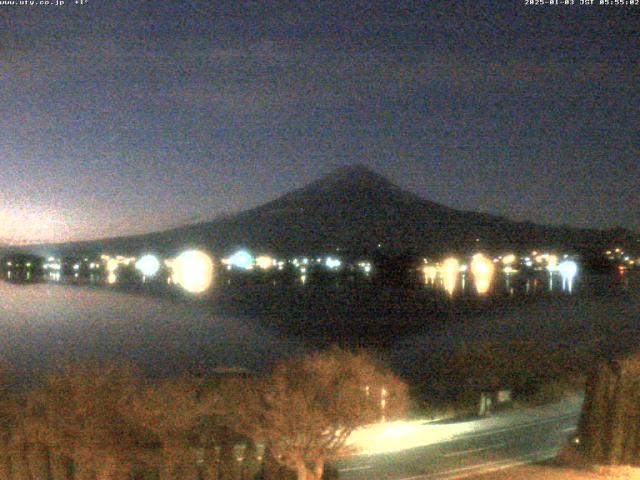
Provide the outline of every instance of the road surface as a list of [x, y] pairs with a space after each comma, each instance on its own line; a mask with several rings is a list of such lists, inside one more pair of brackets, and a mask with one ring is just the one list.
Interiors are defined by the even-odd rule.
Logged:
[[438, 480], [459, 479], [552, 458], [569, 440], [575, 430], [582, 402], [579, 397], [540, 407], [502, 412], [487, 418], [463, 422], [432, 422], [424, 421], [398, 422], [375, 425], [357, 432], [351, 437], [351, 441], [362, 453], [344, 459], [337, 464], [341, 480], [419, 480], [434, 479]]

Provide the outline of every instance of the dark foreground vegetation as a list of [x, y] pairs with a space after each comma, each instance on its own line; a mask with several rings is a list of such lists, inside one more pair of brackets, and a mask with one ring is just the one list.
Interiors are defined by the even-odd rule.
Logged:
[[130, 366], [101, 366], [91, 363], [67, 365], [45, 374], [37, 381], [17, 384], [5, 370], [0, 388], [0, 478], [4, 480], [95, 480], [154, 479], [207, 480], [288, 479], [314, 480], [331, 477], [324, 464], [347, 452], [346, 439], [353, 430], [361, 425], [402, 414], [407, 406], [407, 390], [404, 384], [365, 353], [353, 353], [333, 348], [327, 351], [281, 362], [267, 375], [257, 378], [242, 372], [229, 371], [205, 377], [148, 378]]
[[640, 478], [640, 352], [608, 356], [595, 363], [587, 379], [582, 413], [578, 427], [578, 433], [572, 442], [564, 448], [554, 460], [542, 464], [523, 467], [477, 476], [477, 480], [531, 480], [543, 478], [549, 480], [628, 480]]
[[511, 392], [513, 401], [508, 407], [543, 404], [559, 400], [567, 396], [580, 394], [584, 387], [584, 377], [582, 373], [591, 356], [588, 352], [581, 352], [571, 346], [549, 345], [534, 341], [514, 341], [510, 342], [480, 342], [457, 349], [442, 357], [434, 363], [428, 376], [417, 378], [409, 377], [413, 388], [412, 395], [422, 412], [446, 413], [456, 416], [467, 416], [477, 414], [479, 400], [483, 392], [490, 393], [505, 389]]
[[593, 370], [586, 384], [585, 401], [579, 427], [580, 452], [587, 460], [606, 465], [629, 465], [640, 466], [640, 352], [603, 361]]

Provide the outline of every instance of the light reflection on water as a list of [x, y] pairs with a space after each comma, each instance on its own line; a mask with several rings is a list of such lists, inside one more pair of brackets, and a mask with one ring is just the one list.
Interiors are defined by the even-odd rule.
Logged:
[[[134, 361], [144, 367], [168, 370], [196, 365], [207, 366], [242, 366], [255, 370], [263, 369], [276, 359], [313, 347], [295, 339], [274, 335], [252, 319], [215, 314], [207, 302], [188, 302], [100, 289], [48, 284], [15, 285], [0, 281], [0, 357], [25, 370], [48, 364], [60, 357], [75, 358], [89, 355], [106, 359]], [[621, 341], [637, 343], [640, 338], [640, 274], [626, 273], [625, 275], [581, 276], [570, 295], [556, 295], [540, 301], [509, 304], [510, 308], [485, 310], [480, 316], [455, 311], [449, 322], [440, 327], [426, 328], [424, 332], [400, 340], [392, 347], [391, 359], [398, 368], [425, 364], [422, 355], [429, 356], [456, 343], [513, 339], [533, 339], [552, 342], [566, 342], [574, 347], [611, 335], [620, 335]], [[541, 272], [535, 276], [520, 273], [510, 275], [511, 288], [524, 297], [544, 293], [548, 288], [549, 272]], [[502, 273], [496, 273], [492, 294], [506, 291], [506, 279]], [[466, 275], [459, 274], [457, 287], [474, 295], [475, 287], [472, 280], [463, 281]], [[562, 292], [562, 282], [559, 274], [554, 274], [553, 291]]]
[[492, 285], [495, 271], [493, 261], [482, 254], [477, 254], [472, 258], [471, 267], [471, 273], [472, 273], [476, 290], [479, 295], [484, 295], [488, 293]]
[[481, 265], [476, 264], [476, 268], [472, 267], [469, 275], [454, 268], [445, 269], [443, 265], [436, 275], [434, 267], [423, 267], [424, 282], [425, 288], [446, 291], [450, 296], [457, 295], [477, 295], [481, 296], [502, 295], [514, 296], [521, 295], [528, 295], [545, 292], [554, 293], [575, 294], [580, 282], [580, 274], [568, 277], [561, 275], [558, 271], [551, 272], [546, 270], [533, 272], [522, 272], [514, 270], [506, 271], [508, 272], [495, 270], [492, 262], [488, 262]]
[[449, 295], [453, 295], [457, 287], [458, 280], [460, 267], [457, 259], [453, 258], [449, 258], [444, 261], [441, 269], [442, 281], [443, 286]]
[[[597, 275], [580, 273], [571, 291], [562, 292], [562, 283], [560, 274], [554, 275], [553, 289], [556, 295], [548, 295], [549, 277], [544, 271], [537, 276], [524, 276], [522, 302], [516, 296], [507, 308], [491, 308], [471, 316], [452, 308], [451, 321], [439, 328], [432, 328], [413, 336], [402, 339], [393, 348], [389, 358], [392, 363], [405, 366], [409, 376], [420, 377], [420, 372], [428, 369], [430, 365], [445, 361], [454, 349], [479, 343], [524, 341], [533, 342], [566, 351], [568, 355], [581, 355], [591, 351], [597, 352], [626, 351], [637, 349], [640, 344], [640, 271], [623, 275], [615, 273]], [[498, 275], [495, 283], [504, 285], [505, 279]]]

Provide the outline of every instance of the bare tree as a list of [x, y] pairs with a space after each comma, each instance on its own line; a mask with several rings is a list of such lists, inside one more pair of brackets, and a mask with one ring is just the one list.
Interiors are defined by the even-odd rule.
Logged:
[[196, 447], [201, 447], [204, 443], [200, 438], [206, 425], [203, 421], [204, 417], [218, 410], [217, 399], [211, 390], [206, 388], [201, 380], [187, 377], [162, 380], [145, 385], [133, 399], [129, 406], [128, 415], [135, 422], [152, 432], [159, 441], [161, 450], [160, 479], [182, 479], [197, 478], [197, 456]]
[[[88, 363], [80, 365], [68, 365], [46, 376], [40, 388], [29, 392], [23, 418], [25, 439], [39, 447], [34, 457], [35, 469], [42, 470], [45, 464], [51, 464], [52, 476], [67, 477], [66, 459], [72, 462], [74, 479], [106, 480], [126, 477], [145, 433], [123, 415], [137, 387], [138, 377], [132, 369], [112, 366], [103, 367], [95, 364]], [[51, 462], [43, 460], [43, 455], [51, 455]]]
[[408, 404], [407, 386], [394, 375], [382, 368], [366, 352], [352, 353], [336, 348], [323, 353], [315, 353], [280, 363], [273, 371], [257, 388], [256, 395], [247, 394], [247, 400], [242, 407], [251, 413], [242, 424], [256, 436], [264, 440], [275, 458], [284, 465], [295, 471], [299, 480], [319, 480], [322, 476], [326, 462], [348, 453], [347, 440], [351, 433], [360, 426], [404, 413]]

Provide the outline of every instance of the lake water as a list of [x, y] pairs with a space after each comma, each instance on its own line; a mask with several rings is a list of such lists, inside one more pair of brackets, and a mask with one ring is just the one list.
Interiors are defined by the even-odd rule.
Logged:
[[301, 348], [298, 341], [277, 337], [260, 327], [235, 319], [212, 315], [205, 304], [119, 292], [107, 289], [86, 288], [54, 284], [16, 285], [0, 282], [0, 357], [22, 372], [48, 365], [55, 361], [88, 357], [121, 361], [132, 361], [144, 368], [160, 371], [187, 368], [208, 368], [218, 366], [242, 366], [252, 369], [258, 369], [278, 358], [294, 353]]
[[[53, 284], [36, 284], [18, 285], [0, 282], [0, 356], [23, 375], [61, 360], [91, 357], [120, 361], [131, 361], [146, 369], [159, 373], [187, 369], [209, 369], [215, 367], [239, 366], [258, 371], [269, 366], [276, 360], [314, 347], [311, 343], [296, 337], [288, 337], [247, 318], [213, 313], [210, 303], [122, 292], [106, 289]], [[640, 344], [640, 274], [628, 272], [625, 277], [614, 275], [587, 276], [580, 280], [580, 288], [572, 295], [559, 295], [523, 303], [507, 303], [477, 312], [456, 313], [454, 309], [446, 321], [426, 326], [423, 331], [398, 340], [385, 347], [385, 353], [396, 371], [418, 377], [422, 369], [443, 354], [465, 343], [484, 342], [503, 342], [528, 339], [553, 344], [569, 349], [591, 349], [614, 345], [628, 349]]]

